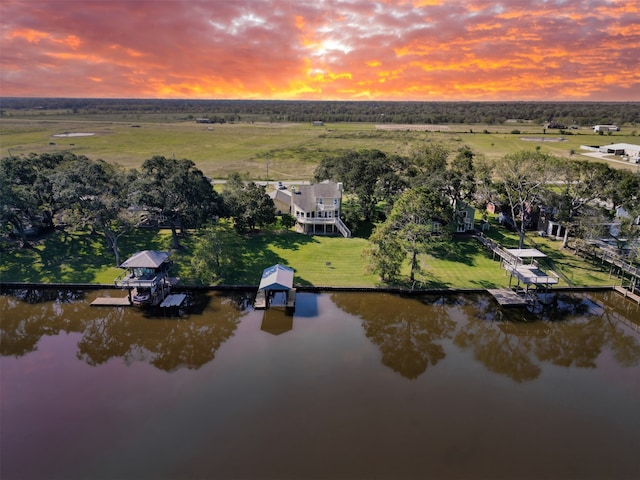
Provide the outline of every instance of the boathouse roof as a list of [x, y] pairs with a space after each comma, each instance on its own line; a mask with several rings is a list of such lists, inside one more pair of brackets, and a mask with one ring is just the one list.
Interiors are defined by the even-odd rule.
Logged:
[[543, 258], [547, 256], [547, 255], [536, 249], [531, 248], [527, 249], [506, 249], [507, 252], [513, 256], [520, 259], [527, 258]]
[[291, 290], [293, 286], [294, 269], [278, 264], [264, 269], [258, 290], [275, 290], [282, 291]]
[[121, 268], [158, 268], [167, 260], [171, 253], [158, 251], [145, 250], [136, 253], [120, 265]]

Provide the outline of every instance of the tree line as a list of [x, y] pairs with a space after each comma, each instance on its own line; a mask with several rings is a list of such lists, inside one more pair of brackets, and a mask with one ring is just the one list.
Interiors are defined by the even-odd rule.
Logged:
[[542, 124], [553, 121], [567, 125], [590, 126], [596, 124], [640, 125], [640, 102], [429, 102], [407, 101], [294, 101], [272, 100], [176, 100], [154, 99], [107, 99], [23, 98], [5, 97], [0, 99], [0, 110], [8, 109], [23, 110], [31, 109], [50, 110], [65, 110], [77, 114], [136, 114], [155, 113], [176, 114], [215, 118], [232, 121], [308, 122], [319, 120], [326, 122], [362, 122], [408, 124], [500, 124], [513, 119]]
[[[637, 256], [640, 236], [640, 174], [611, 168], [604, 163], [560, 159], [537, 150], [515, 152], [493, 162], [478, 156], [465, 145], [453, 152], [433, 140], [414, 144], [408, 156], [388, 154], [376, 149], [343, 152], [322, 158], [315, 171], [314, 181], [332, 180], [344, 184], [342, 217], [354, 233], [364, 232], [370, 241], [365, 251], [372, 271], [388, 282], [396, 282], [406, 261], [410, 266], [410, 281], [414, 281], [421, 268], [420, 256], [440, 250], [465, 222], [466, 206], [473, 205], [483, 210], [490, 204], [501, 212], [505, 225], [518, 232], [520, 248], [524, 245], [527, 231], [539, 229], [536, 218], [542, 215], [566, 226], [568, 233], [579, 241], [607, 237], [616, 210], [627, 212], [619, 220], [614, 238], [620, 248]], [[275, 224], [275, 207], [265, 188], [234, 173], [220, 194], [191, 160], [155, 156], [145, 161], [139, 169], [127, 170], [106, 162], [66, 153], [4, 157], [0, 161], [0, 221], [4, 246], [30, 247], [30, 231], [59, 229], [85, 231], [101, 236], [120, 265], [118, 241], [126, 233], [137, 227], [165, 227], [171, 230], [172, 248], [180, 248], [179, 238], [191, 228], [200, 231], [194, 252], [193, 265], [204, 282], [221, 278], [241, 260], [235, 256], [241, 234]], [[280, 221], [284, 228], [291, 228], [296, 221], [286, 213]]]
[[126, 170], [109, 163], [67, 153], [4, 157], [0, 161], [0, 220], [5, 241], [18, 243], [23, 247], [30, 247], [29, 232], [51, 230], [58, 227], [102, 235], [108, 247], [115, 256], [116, 264], [120, 264], [118, 240], [131, 229], [144, 226], [167, 227], [172, 231], [172, 248], [180, 248], [179, 235], [190, 229], [197, 229], [219, 218], [234, 218], [237, 231], [246, 231], [275, 221], [275, 208], [264, 187], [251, 182], [244, 182], [238, 174], [233, 174], [223, 195], [216, 192], [210, 180], [188, 159], [177, 160], [157, 155], [145, 161], [139, 170]]

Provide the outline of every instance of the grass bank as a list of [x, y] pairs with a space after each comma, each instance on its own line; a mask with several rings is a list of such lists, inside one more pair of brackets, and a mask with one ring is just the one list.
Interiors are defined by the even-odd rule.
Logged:
[[[368, 241], [360, 238], [321, 237], [274, 231], [246, 237], [242, 249], [242, 260], [223, 283], [229, 285], [254, 285], [258, 283], [263, 269], [277, 262], [296, 269], [295, 284], [310, 286], [371, 287], [382, 286], [378, 278], [368, 271], [366, 259], [361, 255]], [[39, 240], [32, 249], [21, 249], [2, 252], [0, 267], [0, 281], [7, 282], [111, 284], [121, 270], [115, 266], [115, 257], [106, 247], [101, 237], [84, 234], [67, 234], [57, 231]], [[429, 288], [480, 289], [508, 286], [509, 279], [496, 260], [474, 239], [467, 237], [454, 240], [434, 256], [424, 255], [421, 259], [422, 271], [417, 278], [417, 287]], [[589, 263], [567, 251], [560, 249], [560, 243], [531, 236], [529, 246], [539, 248], [548, 255], [546, 267], [561, 276], [560, 286], [606, 286], [616, 283], [601, 266]], [[121, 260], [143, 249], [169, 250], [170, 236], [168, 231], [138, 230], [121, 239]], [[175, 274], [180, 277], [183, 285], [202, 285], [191, 269], [191, 260], [195, 238], [192, 234], [182, 240], [183, 248], [173, 253]], [[507, 247], [517, 247], [517, 238], [501, 229], [493, 228], [488, 234]], [[409, 265], [405, 264], [403, 272], [404, 278], [408, 277]]]

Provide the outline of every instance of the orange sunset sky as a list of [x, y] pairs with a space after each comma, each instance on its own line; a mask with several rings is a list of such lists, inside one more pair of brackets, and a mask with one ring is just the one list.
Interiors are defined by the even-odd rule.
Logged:
[[370, 100], [506, 100], [640, 101], [640, 0], [159, 0], [0, 0], [0, 96], [243, 99]]

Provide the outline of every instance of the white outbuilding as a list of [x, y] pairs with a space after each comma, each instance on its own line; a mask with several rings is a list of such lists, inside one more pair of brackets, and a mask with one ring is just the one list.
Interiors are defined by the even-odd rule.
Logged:
[[628, 160], [633, 163], [640, 163], [640, 145], [637, 145], [625, 143], [619, 143], [615, 144], [612, 144], [600, 146], [598, 150], [602, 153], [613, 155], [619, 155], [626, 158]]

